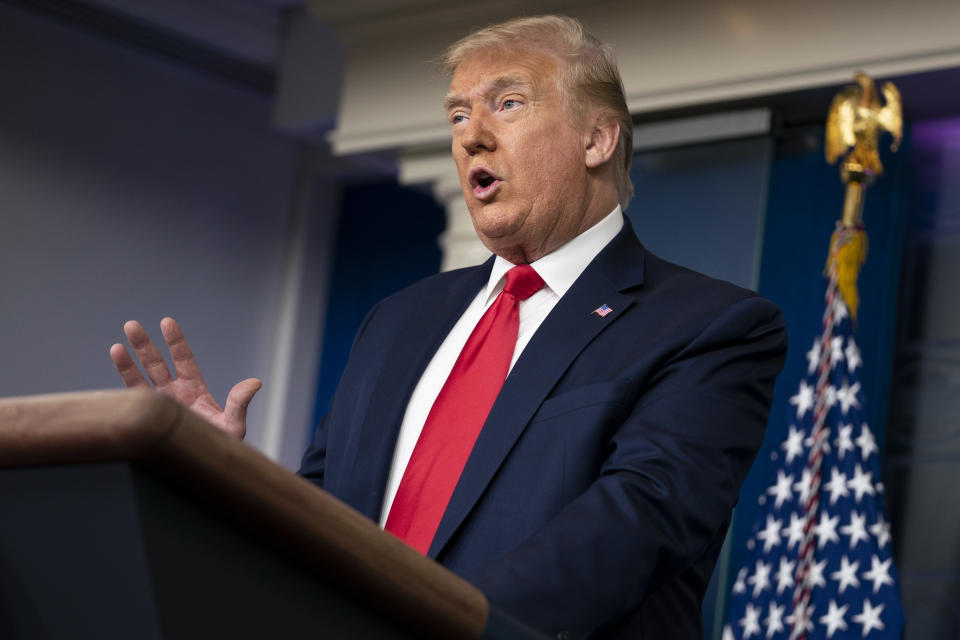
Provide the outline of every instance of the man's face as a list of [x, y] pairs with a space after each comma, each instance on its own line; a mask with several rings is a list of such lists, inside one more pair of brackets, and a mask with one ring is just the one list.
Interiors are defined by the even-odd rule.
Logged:
[[574, 124], [564, 107], [558, 81], [559, 62], [549, 54], [532, 50], [517, 52], [482, 52], [469, 55], [455, 70], [445, 104], [453, 135], [452, 151], [458, 170], [464, 195], [477, 233], [488, 249], [515, 263], [532, 262], [566, 242], [588, 227], [584, 225], [590, 191], [585, 160], [585, 147], [589, 136]]

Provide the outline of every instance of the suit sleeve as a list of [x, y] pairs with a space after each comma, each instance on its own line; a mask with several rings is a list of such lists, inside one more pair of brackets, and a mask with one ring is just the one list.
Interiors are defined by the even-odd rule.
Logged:
[[782, 315], [773, 305], [759, 297], [749, 297], [732, 304], [644, 384], [629, 415], [614, 431], [599, 478], [529, 539], [471, 579], [494, 603], [542, 630], [582, 636], [637, 609], [659, 587], [683, 573], [716, 548], [722, 538], [741, 485], [760, 446], [772, 396], [773, 383], [786, 355], [786, 333]]

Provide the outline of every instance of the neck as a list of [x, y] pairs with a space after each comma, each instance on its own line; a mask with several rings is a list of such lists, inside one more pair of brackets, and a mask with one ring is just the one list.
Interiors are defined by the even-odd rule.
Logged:
[[612, 212], [619, 202], [614, 192], [601, 199], [594, 199], [589, 202], [583, 214], [576, 223], [562, 227], [558, 226], [546, 237], [536, 245], [520, 243], [494, 247], [487, 246], [496, 254], [514, 264], [528, 264], [536, 261], [572, 240], [595, 225]]

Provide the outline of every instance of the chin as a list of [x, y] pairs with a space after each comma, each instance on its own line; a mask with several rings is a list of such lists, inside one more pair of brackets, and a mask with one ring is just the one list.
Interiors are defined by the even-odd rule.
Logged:
[[523, 217], [518, 212], [510, 210], [496, 202], [477, 206], [470, 209], [471, 218], [476, 232], [483, 238], [488, 238], [494, 241], [513, 235], [523, 225]]
[[478, 238], [487, 250], [515, 264], [527, 262], [525, 253], [522, 247], [522, 243], [514, 234], [503, 234], [495, 236], [488, 235], [478, 230]]

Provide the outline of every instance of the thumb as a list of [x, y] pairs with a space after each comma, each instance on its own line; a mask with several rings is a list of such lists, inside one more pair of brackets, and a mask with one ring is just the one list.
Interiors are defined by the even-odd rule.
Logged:
[[262, 386], [261, 380], [254, 378], [248, 378], [237, 383], [229, 392], [225, 404], [224, 413], [227, 420], [227, 427], [229, 431], [242, 439], [246, 431], [246, 419], [247, 409], [253, 397]]

